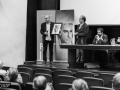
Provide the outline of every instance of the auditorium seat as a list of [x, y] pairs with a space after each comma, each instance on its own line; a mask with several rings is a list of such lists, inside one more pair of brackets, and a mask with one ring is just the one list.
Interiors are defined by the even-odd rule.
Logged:
[[[36, 73], [33, 75], [33, 79], [38, 76], [45, 76], [48, 82], [51, 83], [52, 83], [52, 76], [48, 74], [40, 73]], [[33, 80], [32, 79], [32, 81], [33, 81]]]
[[[0, 81], [0, 85], [6, 83], [4, 84], [9, 83], [11, 83], [10, 89], [11, 88], [18, 90], [22, 90], [20, 84], [19, 83], [11, 82], [2, 81], [1, 83]], [[8, 88], [10, 87], [5, 87]]]
[[61, 83], [65, 83], [72, 84], [73, 80], [77, 79], [76, 78], [72, 76], [64, 75], [58, 75], [54, 80], [53, 84], [55, 88], [56, 86], [57, 88], [57, 85]]
[[0, 88], [0, 90], [16, 90], [18, 89], [8, 88]]
[[29, 74], [24, 72], [20, 72], [20, 73], [22, 77], [24, 85], [25, 84], [28, 82], [30, 82], [30, 75]]
[[3, 68], [2, 69], [7, 71], [10, 67], [8, 66], [3, 66]]
[[56, 90], [69, 90], [72, 86], [72, 84], [64, 83], [59, 83], [55, 89]]
[[89, 87], [94, 86], [99, 86], [103, 87], [104, 85], [104, 81], [102, 79], [90, 77], [83, 77], [83, 79], [87, 82]]
[[111, 73], [100, 73], [98, 77], [104, 80], [104, 86], [107, 87], [108, 87], [109, 83], [113, 78], [115, 74]]
[[112, 85], [113, 81], [112, 79], [109, 83], [108, 87], [111, 88], [112, 88]]
[[59, 75], [66, 75], [73, 76], [73, 73], [71, 71], [67, 70], [57, 70], [53, 72], [53, 77], [55, 78]]
[[22, 72], [28, 73], [30, 75], [30, 79], [31, 79], [33, 74], [33, 70], [31, 68], [25, 67], [18, 67], [18, 71], [19, 73]]
[[75, 73], [75, 77], [77, 78], [90, 77], [95, 77], [94, 73], [85, 71], [79, 71]]
[[94, 86], [92, 86], [88, 89], [91, 90], [114, 90], [112, 88], [104, 87]]
[[25, 90], [34, 90], [33, 87], [33, 82], [27, 82], [25, 85]]
[[42, 68], [36, 68], [34, 71], [34, 73], [41, 73], [48, 74], [52, 75], [52, 71], [50, 69]]

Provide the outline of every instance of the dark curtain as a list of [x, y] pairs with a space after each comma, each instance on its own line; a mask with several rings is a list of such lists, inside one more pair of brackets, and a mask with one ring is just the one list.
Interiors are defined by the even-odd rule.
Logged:
[[36, 12], [38, 10], [59, 10], [60, 8], [60, 0], [28, 0], [27, 7], [27, 21], [26, 36], [26, 61], [36, 61], [37, 57], [37, 32], [36, 28], [37, 26], [36, 15], [37, 17]]

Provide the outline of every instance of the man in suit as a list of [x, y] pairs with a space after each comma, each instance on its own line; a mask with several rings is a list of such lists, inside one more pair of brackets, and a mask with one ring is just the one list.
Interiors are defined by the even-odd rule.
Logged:
[[[104, 45], [108, 44], [108, 36], [107, 35], [103, 33], [103, 28], [98, 28], [97, 31], [97, 35], [95, 35], [93, 42], [93, 44], [98, 45]], [[100, 68], [106, 68], [107, 60], [107, 51], [105, 50], [96, 50], [94, 53], [95, 60], [96, 58], [99, 62], [100, 66]]]
[[50, 34], [52, 33], [52, 28], [53, 30], [54, 23], [50, 21], [50, 16], [48, 15], [46, 15], [44, 19], [45, 19], [45, 23], [44, 21], [41, 25], [41, 30], [40, 31], [43, 36], [42, 38], [43, 42], [43, 56], [44, 64], [48, 63], [47, 62], [47, 54], [46, 56], [47, 51], [47, 47], [49, 44], [49, 56], [50, 64], [54, 63], [53, 62], [53, 47], [54, 39], [54, 35]]
[[[89, 26], [85, 23], [86, 21], [86, 17], [83, 15], [81, 15], [79, 19], [79, 23], [81, 24], [79, 24], [75, 33], [76, 37], [76, 44], [86, 44], [87, 35], [89, 31]], [[77, 49], [77, 62], [83, 62], [83, 50]]]
[[86, 17], [82, 15], [81, 15], [79, 19], [79, 23], [80, 23], [77, 28], [75, 35], [77, 36], [76, 43], [77, 44], [86, 44], [86, 41], [87, 35], [89, 31], [89, 26], [85, 23], [86, 21]]

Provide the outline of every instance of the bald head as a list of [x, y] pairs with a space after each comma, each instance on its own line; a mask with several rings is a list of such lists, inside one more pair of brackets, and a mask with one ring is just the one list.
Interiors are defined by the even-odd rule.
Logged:
[[0, 69], [4, 68], [3, 67], [3, 63], [4, 62], [0, 61]]
[[45, 15], [45, 17], [44, 18], [46, 23], [49, 23], [50, 21], [50, 16], [49, 15]]
[[33, 81], [34, 85], [35, 88], [39, 90], [45, 90], [47, 83], [47, 81], [45, 77], [43, 76], [37, 76], [39, 77], [35, 77]]

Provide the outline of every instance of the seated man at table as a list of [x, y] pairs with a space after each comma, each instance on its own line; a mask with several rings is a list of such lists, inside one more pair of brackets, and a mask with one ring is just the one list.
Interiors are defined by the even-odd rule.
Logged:
[[[98, 28], [97, 31], [97, 35], [95, 35], [93, 42], [93, 44], [98, 45], [103, 45], [108, 44], [108, 36], [107, 35], [103, 33], [103, 28]], [[96, 58], [99, 62], [100, 68], [105, 68], [107, 65], [106, 66], [107, 62], [107, 51], [105, 50], [96, 50], [94, 53], [95, 60]]]

